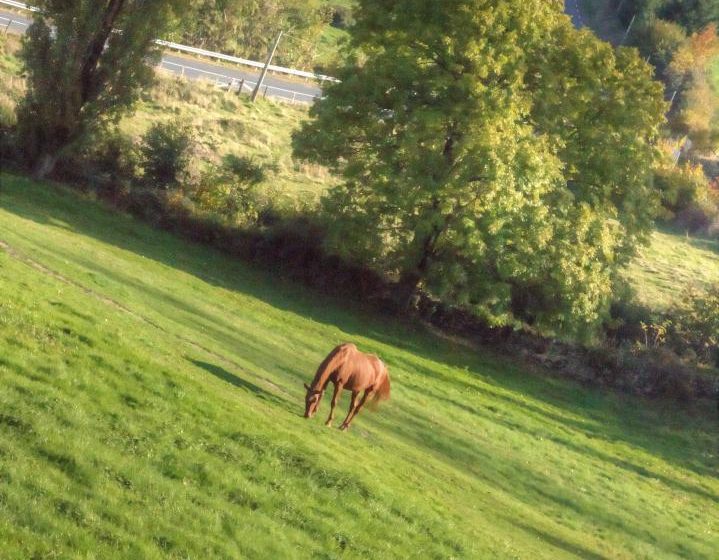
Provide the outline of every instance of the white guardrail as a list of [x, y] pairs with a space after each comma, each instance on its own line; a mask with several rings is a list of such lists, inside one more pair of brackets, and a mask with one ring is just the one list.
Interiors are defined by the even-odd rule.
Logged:
[[[216, 59], [256, 68], [264, 68], [263, 63], [220, 53], [197, 48], [162, 40], [155, 40], [156, 44], [171, 49], [192, 54]], [[321, 81], [330, 81], [334, 82], [339, 81], [334, 78], [328, 76], [305, 71], [272, 65], [267, 68], [272, 72]], [[0, 0], [0, 3], [18, 9], [26, 10], [35, 12], [40, 10], [39, 9], [14, 0]]]

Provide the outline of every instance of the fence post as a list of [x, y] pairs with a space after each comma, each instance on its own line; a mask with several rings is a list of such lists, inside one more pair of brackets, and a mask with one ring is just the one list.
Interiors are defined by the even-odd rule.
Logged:
[[4, 33], [5, 34], [7, 34], [10, 26], [12, 25], [13, 21], [12, 19], [9, 19], [8, 23], [5, 28]]
[[244, 82], [245, 82], [244, 78], [240, 80], [240, 82], [238, 92], [238, 96], [242, 94], [244, 86]]
[[294, 105], [296, 98], [296, 92], [293, 91], [292, 100], [291, 99], [291, 104]]
[[264, 99], [268, 98], [267, 97], [268, 90], [269, 86], [265, 86], [263, 96]]

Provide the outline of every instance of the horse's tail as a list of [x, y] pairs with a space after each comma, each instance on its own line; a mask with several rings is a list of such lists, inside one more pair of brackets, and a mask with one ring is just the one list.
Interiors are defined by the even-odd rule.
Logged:
[[388, 400], [390, 399], [390, 392], [391, 390], [389, 374], [386, 365], [384, 371], [385, 375], [381, 384], [374, 394], [373, 401], [378, 402]]

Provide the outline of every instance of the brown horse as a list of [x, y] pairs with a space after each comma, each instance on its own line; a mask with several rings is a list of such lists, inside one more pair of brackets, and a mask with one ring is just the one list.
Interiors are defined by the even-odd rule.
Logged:
[[[387, 367], [378, 357], [360, 352], [354, 344], [346, 343], [338, 346], [328, 355], [320, 365], [310, 386], [304, 385], [307, 390], [305, 401], [306, 401], [305, 418], [311, 418], [317, 411], [325, 390], [329, 382], [334, 383], [334, 391], [331, 403], [331, 410], [325, 425], [331, 426], [334, 416], [335, 407], [342, 389], [346, 389], [352, 392], [351, 400], [348, 414], [340, 428], [342, 430], [348, 429], [353, 419], [359, 412], [369, 397], [375, 401], [386, 400], [390, 398], [390, 382]], [[364, 390], [362, 398], [358, 401], [358, 395]]]

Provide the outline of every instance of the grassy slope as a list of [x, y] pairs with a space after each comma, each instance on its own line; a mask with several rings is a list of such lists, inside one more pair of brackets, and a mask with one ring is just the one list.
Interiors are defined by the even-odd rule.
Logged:
[[[455, 347], [405, 325], [317, 296], [274, 277], [111, 213], [64, 190], [3, 175], [0, 199], [0, 384], [0, 536], [4, 558], [51, 557], [229, 557], [618, 558], [713, 558], [719, 544], [717, 421], [690, 416], [672, 405], [637, 404], [560, 381], [532, 376], [501, 359]], [[301, 418], [302, 385], [329, 347], [348, 338], [383, 357], [391, 368], [394, 398], [375, 414], [364, 412], [347, 435]]]
[[655, 232], [650, 246], [642, 250], [639, 255], [628, 267], [625, 274], [636, 291], [638, 302], [653, 310], [664, 311], [676, 304], [686, 288], [690, 286], [703, 287], [711, 283], [719, 283], [719, 241], [694, 238], [663, 232]]
[[230, 153], [252, 157], [258, 162], [276, 169], [259, 189], [270, 189], [289, 202], [299, 201], [314, 202], [322, 192], [336, 181], [320, 166], [303, 164], [292, 159], [291, 148], [291, 134], [307, 116], [307, 107], [276, 102], [259, 102], [252, 105], [247, 96], [239, 97], [235, 94], [218, 89], [210, 84], [163, 77], [150, 92], [146, 92], [131, 114], [122, 121], [120, 129], [138, 138], [154, 123], [167, 121], [178, 118], [192, 124], [196, 131], [195, 138], [199, 148], [197, 156], [198, 161], [218, 160], [218, 156]]

